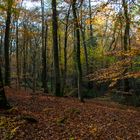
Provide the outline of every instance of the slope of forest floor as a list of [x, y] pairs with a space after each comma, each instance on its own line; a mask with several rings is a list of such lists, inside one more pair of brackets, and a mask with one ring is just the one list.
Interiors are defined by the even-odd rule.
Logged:
[[16, 92], [12, 89], [8, 89], [6, 93], [10, 104], [14, 106], [12, 109], [5, 111], [0, 109], [0, 140], [6, 140], [10, 139], [17, 140], [140, 140], [140, 112], [138, 108], [129, 107], [121, 105], [111, 102], [103, 101], [94, 99], [86, 100], [85, 103], [80, 103], [77, 99], [69, 97], [61, 98], [50, 96], [46, 96], [42, 94], [35, 94], [35, 95], [22, 91]]

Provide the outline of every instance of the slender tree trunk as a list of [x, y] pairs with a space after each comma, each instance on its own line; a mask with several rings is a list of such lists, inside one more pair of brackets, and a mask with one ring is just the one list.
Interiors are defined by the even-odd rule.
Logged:
[[37, 92], [36, 91], [36, 52], [34, 50], [33, 61], [33, 93]]
[[44, 12], [44, 0], [41, 0], [41, 4], [42, 16], [42, 86], [44, 89], [44, 93], [47, 93], [48, 92], [47, 81], [47, 64], [46, 60], [47, 62], [46, 54], [47, 48], [46, 50], [47, 44], [46, 45], [47, 33], [47, 27], [46, 25], [46, 30], [45, 32], [45, 27]]
[[24, 86], [26, 92], [27, 86], [27, 45], [28, 41], [26, 36], [26, 32], [27, 28], [25, 24], [24, 25], [24, 31], [25, 29], [23, 37], [24, 38], [23, 41], [24, 41], [23, 44], [23, 74]]
[[[0, 108], [9, 108], [10, 107], [7, 101], [7, 97], [6, 99], [4, 88], [3, 81], [1, 67], [1, 63], [0, 66]], [[0, 58], [0, 60], [1, 60], [1, 59]]]
[[80, 47], [80, 32], [78, 20], [76, 10], [76, 0], [73, 0], [72, 4], [72, 8], [74, 20], [74, 25], [76, 29], [76, 39], [77, 37], [76, 42], [76, 55], [77, 69], [78, 83], [78, 97], [80, 101], [83, 101], [82, 90], [82, 72], [81, 61], [80, 54], [81, 56]]
[[[87, 76], [90, 72], [89, 67], [89, 65], [88, 52], [86, 42], [86, 38], [85, 25], [83, 25], [83, 20], [81, 17], [81, 29], [82, 42], [84, 50], [85, 61], [86, 67], [86, 74]], [[91, 89], [93, 87], [92, 82], [88, 81], [87, 86], [88, 84], [88, 89]], [[81, 9], [81, 16], [82, 18], [83, 17], [82, 8]]]
[[122, 0], [122, 2], [124, 10], [125, 21], [125, 25], [124, 38], [124, 49], [126, 52], [129, 48], [130, 47], [129, 40], [130, 32], [129, 34], [130, 30], [130, 19], [128, 13], [128, 5], [126, 1], [127, 0]]
[[21, 88], [20, 87], [20, 75], [19, 62], [19, 38], [18, 37], [19, 33], [18, 24], [18, 20], [17, 18], [16, 25], [16, 65], [17, 79], [17, 89]]
[[57, 17], [56, 0], [52, 0], [52, 12], [53, 10], [52, 19], [52, 24], [53, 30], [52, 28], [53, 38], [53, 50], [54, 66], [54, 89], [55, 87], [54, 91], [54, 94], [57, 96], [62, 96], [61, 89], [61, 85], [60, 74], [59, 61], [58, 46], [58, 26]]
[[61, 59], [62, 55], [61, 51], [62, 53], [61, 40], [61, 35], [59, 33], [58, 38], [58, 46], [59, 54], [60, 66], [60, 70], [62, 74], [62, 67], [61, 66], [62, 64]]
[[72, 85], [74, 85], [74, 87], [77, 87], [77, 80], [78, 82], [77, 78], [78, 80], [77, 75], [77, 60], [76, 53], [77, 55], [76, 49], [77, 51], [76, 37], [76, 28], [74, 24], [73, 30], [74, 29], [72, 34], [73, 38], [73, 53], [74, 51], [73, 60], [74, 64], [73, 71], [74, 75], [73, 76], [73, 80]]
[[86, 68], [86, 73], [88, 76], [89, 72], [89, 67], [88, 58], [87, 47], [85, 41], [85, 31], [81, 30], [83, 43], [84, 51], [85, 58]]
[[93, 44], [93, 31], [92, 18], [92, 11], [91, 4], [91, 0], [89, 0], [89, 12], [90, 26], [90, 41], [91, 47]]
[[53, 69], [53, 61], [51, 64], [50, 77], [51, 88], [51, 92], [53, 92], [54, 87], [54, 83], [53, 78], [54, 80], [54, 76], [53, 72], [54, 74]]
[[11, 19], [11, 15], [12, 11], [11, 13], [12, 5], [13, 1], [12, 0], [8, 0], [8, 4], [7, 13], [6, 23], [5, 36], [4, 41], [5, 55], [5, 85], [10, 86], [10, 65], [9, 50], [10, 36], [10, 29]]
[[3, 40], [3, 35], [2, 30], [1, 28], [1, 32], [0, 39], [1, 37], [0, 44], [0, 58], [2, 56], [2, 52]]
[[[122, 5], [124, 10], [125, 22], [125, 26], [124, 37], [124, 41], [123, 48], [124, 46], [124, 51], [126, 51], [130, 49], [130, 43], [129, 45], [130, 41], [129, 43], [130, 29], [130, 19], [128, 13], [128, 5], [126, 0], [122, 0]], [[124, 91], [128, 92], [130, 90], [129, 81], [127, 77], [125, 80], [124, 78]], [[128, 70], [129, 69], [125, 69], [125, 73], [124, 71], [125, 74]]]
[[[19, 54], [19, 21], [18, 23], [19, 20], [20, 10], [18, 14], [17, 12], [15, 15], [16, 23], [16, 34], [15, 32], [16, 38], [16, 67], [17, 81], [17, 85], [16, 85], [18, 90], [19, 88], [20, 90], [20, 64], [19, 57], [20, 59]], [[22, 5], [23, 1], [22, 1], [20, 6], [22, 7]]]
[[2, 31], [1, 29], [1, 34], [0, 47], [0, 108], [5, 108], [7, 104], [7, 100], [5, 94], [3, 83], [2, 72], [1, 68], [2, 62], [2, 43], [3, 45], [2, 36]]
[[64, 42], [64, 67], [63, 80], [62, 89], [62, 93], [64, 93], [65, 88], [66, 84], [67, 74], [67, 48], [68, 34], [68, 28], [69, 24], [68, 26], [69, 22], [69, 18], [71, 5], [70, 4], [68, 11], [68, 12], [66, 16], [66, 22], [65, 29]]
[[46, 79], [45, 77], [46, 81], [45, 79], [46, 83], [45, 90], [46, 88], [45, 92], [48, 93], [49, 92], [48, 87], [48, 67], [47, 63], [48, 61], [47, 57], [48, 51], [47, 53], [48, 43], [48, 26], [47, 21], [45, 21], [46, 25], [45, 23], [45, 50], [46, 54], [45, 52], [46, 56], [45, 54], [46, 59], [45, 63], [46, 61], [45, 69], [46, 67], [46, 77], [45, 75]]
[[[81, 18], [81, 30], [82, 42], [84, 49], [85, 60], [86, 68], [86, 75], [90, 74], [89, 73], [89, 68], [88, 55], [86, 41], [85, 30], [85, 26], [83, 24], [83, 18]], [[83, 17], [82, 6], [81, 8], [81, 17]]]

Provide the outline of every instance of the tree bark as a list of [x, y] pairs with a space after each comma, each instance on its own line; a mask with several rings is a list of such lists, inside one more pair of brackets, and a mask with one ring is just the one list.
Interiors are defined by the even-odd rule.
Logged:
[[90, 26], [90, 45], [93, 46], [94, 45], [93, 42], [93, 32], [92, 19], [92, 13], [91, 4], [91, 0], [89, 0], [89, 12]]
[[45, 31], [45, 26], [44, 11], [44, 0], [41, 0], [41, 4], [42, 16], [42, 86], [44, 89], [44, 93], [47, 93], [48, 92], [47, 81], [47, 61], [46, 63], [47, 59], [46, 57], [47, 47], [47, 42], [46, 44], [47, 40], [47, 35], [48, 29], [46, 25], [46, 29]]
[[61, 89], [61, 85], [60, 74], [59, 61], [58, 46], [58, 28], [57, 13], [56, 4], [56, 0], [52, 0], [52, 12], [53, 10], [52, 19], [52, 24], [53, 30], [52, 28], [53, 38], [53, 50], [54, 66], [54, 89], [55, 87], [54, 92], [55, 96], [62, 96]]
[[10, 86], [10, 61], [9, 58], [10, 60], [9, 55], [9, 50], [10, 36], [10, 31], [11, 17], [12, 12], [11, 9], [12, 11], [12, 6], [13, 0], [8, 0], [7, 9], [7, 13], [6, 24], [5, 35], [4, 42], [4, 46], [5, 50], [4, 48], [5, 52], [5, 85]]
[[[0, 108], [5, 108], [3, 109], [8, 108], [10, 107], [7, 101], [7, 97], [6, 99], [4, 88], [2, 75], [1, 66], [0, 67]], [[0, 65], [1, 65], [1, 64], [0, 63]]]
[[72, 8], [74, 20], [74, 24], [76, 31], [76, 39], [77, 37], [76, 42], [76, 57], [77, 69], [78, 83], [78, 97], [80, 101], [83, 101], [82, 90], [82, 72], [81, 61], [80, 54], [81, 56], [80, 47], [80, 32], [78, 20], [76, 10], [76, 0], [73, 0], [72, 4]]
[[[128, 13], [128, 5], [126, 0], [122, 0], [122, 5], [124, 10], [125, 22], [125, 26], [124, 37], [124, 41], [123, 48], [124, 46], [124, 51], [126, 51], [130, 49], [130, 37], [129, 39], [130, 33], [130, 19]], [[124, 91], [128, 92], [130, 90], [129, 81], [127, 77], [125, 80], [124, 78]], [[126, 68], [124, 73], [127, 73], [128, 69], [127, 70]]]
[[66, 22], [65, 29], [64, 42], [64, 66], [63, 79], [62, 92], [63, 93], [64, 93], [65, 87], [67, 83], [66, 84], [67, 74], [67, 49], [68, 35], [68, 28], [69, 24], [68, 26], [69, 22], [69, 18], [71, 5], [70, 4], [66, 17]]
[[23, 39], [23, 74], [24, 86], [25, 92], [27, 89], [27, 58], [28, 54], [27, 51], [28, 40], [28, 36], [26, 34], [27, 26], [25, 23], [23, 26], [24, 30]]
[[20, 74], [19, 61], [19, 38], [18, 37], [19, 33], [18, 24], [18, 20], [17, 18], [16, 25], [16, 65], [17, 79], [17, 89], [21, 88], [20, 87]]

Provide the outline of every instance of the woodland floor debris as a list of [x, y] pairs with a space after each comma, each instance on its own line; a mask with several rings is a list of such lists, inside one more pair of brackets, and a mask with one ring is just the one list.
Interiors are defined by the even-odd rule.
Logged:
[[[116, 103], [97, 100], [96, 99], [90, 100], [86, 100], [84, 104], [79, 102], [76, 98], [60, 98], [51, 96], [39, 95], [35, 95], [22, 91], [16, 92], [11, 89], [7, 89], [7, 96], [10, 103], [14, 107], [9, 111], [0, 110], [0, 140], [11, 140], [9, 139], [18, 140], [140, 140], [140, 112], [138, 108], [129, 107], [116, 104]], [[28, 121], [26, 121], [30, 119], [35, 121], [35, 123], [31, 123]]]

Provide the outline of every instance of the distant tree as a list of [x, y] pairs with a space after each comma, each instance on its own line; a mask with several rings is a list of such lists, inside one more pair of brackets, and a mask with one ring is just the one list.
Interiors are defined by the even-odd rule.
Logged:
[[92, 18], [92, 11], [91, 0], [88, 1], [89, 5], [89, 13], [90, 27], [90, 43], [92, 47], [93, 44], [93, 31]]
[[45, 18], [44, 15], [44, 0], [41, 0], [41, 4], [42, 18], [42, 85], [44, 89], [44, 92], [47, 93], [48, 92], [47, 81], [47, 61], [46, 63], [47, 59], [46, 53], [47, 51], [47, 42], [46, 44], [47, 40], [47, 36], [48, 28], [47, 24], [45, 25], [46, 22], [44, 18]]
[[80, 48], [80, 28], [77, 14], [76, 1], [77, 0], [73, 0], [72, 4], [72, 8], [74, 20], [74, 23], [76, 35], [76, 56], [77, 70], [77, 78], [78, 76], [77, 80], [78, 79], [77, 83], [78, 85], [77, 84], [78, 88], [78, 97], [80, 101], [83, 101], [82, 90], [82, 73], [81, 60], [80, 55], [81, 57]]
[[62, 92], [64, 92], [64, 89], [66, 85], [67, 73], [67, 53], [68, 39], [68, 34], [69, 20], [70, 13], [71, 5], [70, 5], [67, 12], [66, 17], [65, 29], [64, 38], [64, 68], [63, 79]]

